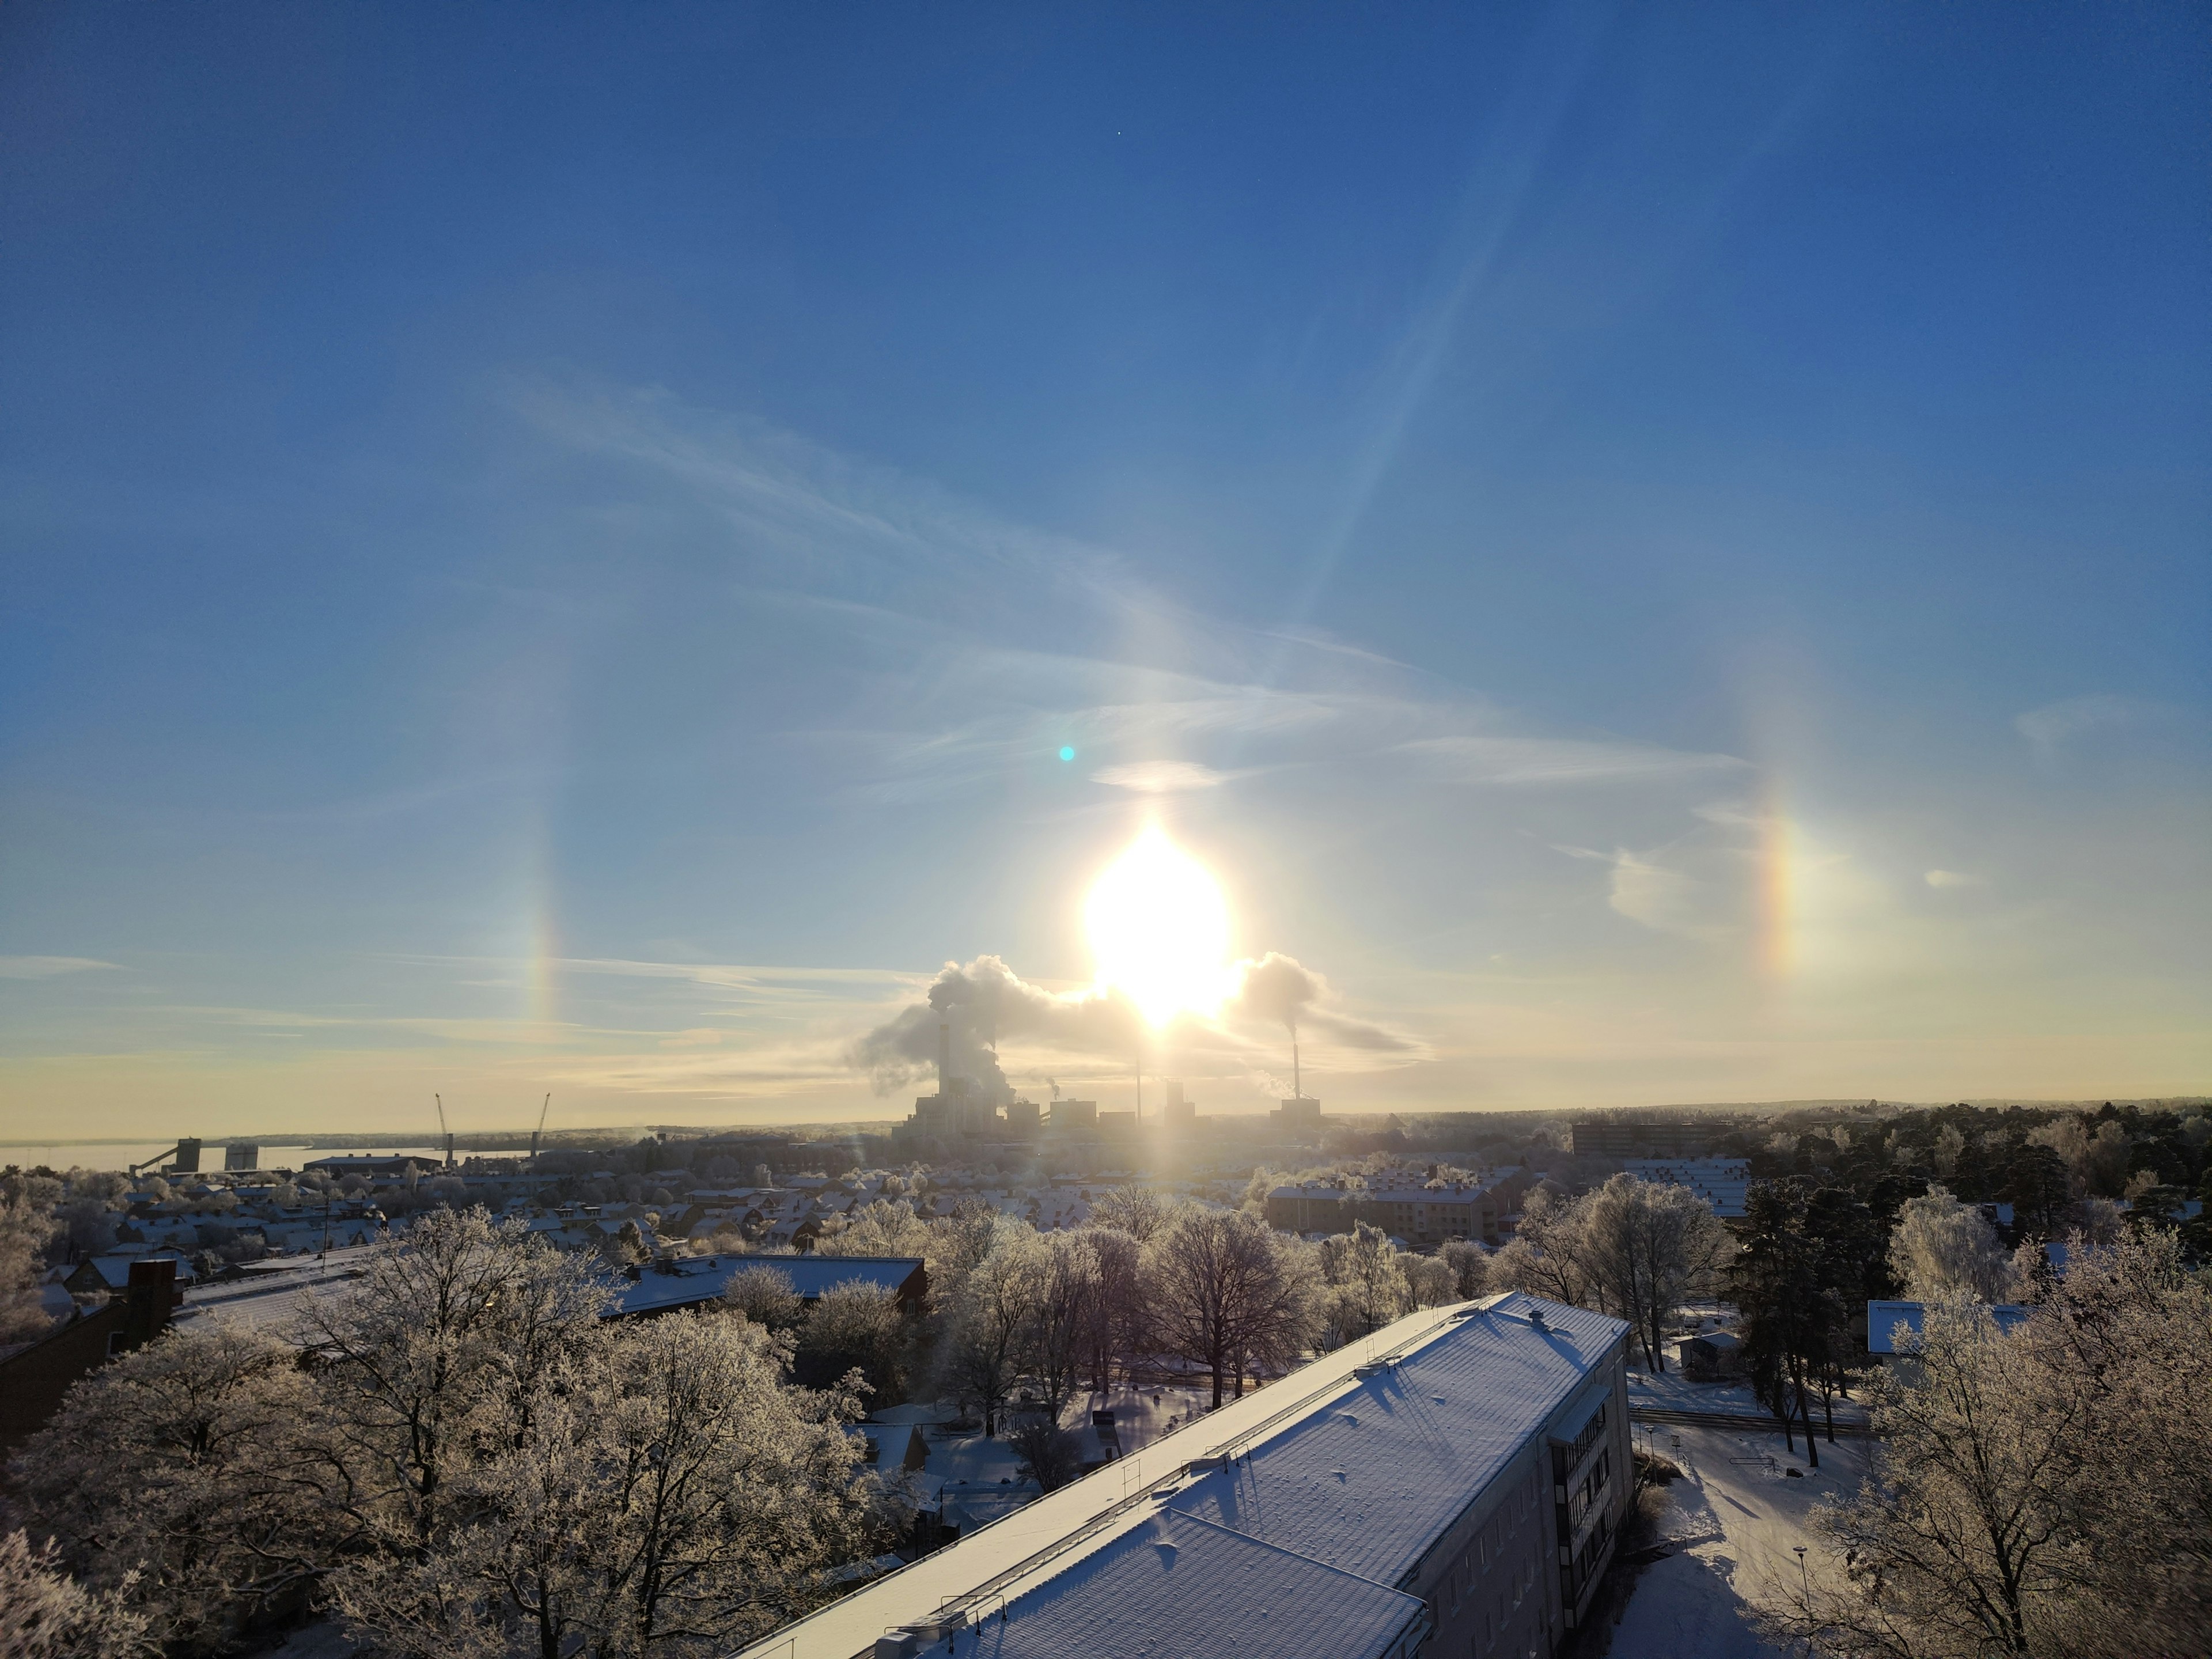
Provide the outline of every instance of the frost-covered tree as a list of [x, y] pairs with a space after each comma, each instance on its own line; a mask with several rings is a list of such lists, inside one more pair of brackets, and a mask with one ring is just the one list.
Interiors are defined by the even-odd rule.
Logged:
[[1212, 1380], [1213, 1404], [1218, 1407], [1231, 1378], [1241, 1393], [1245, 1361], [1280, 1356], [1301, 1340], [1309, 1316], [1307, 1286], [1284, 1238], [1251, 1212], [1185, 1210], [1146, 1248], [1143, 1284], [1156, 1337], [1164, 1349], [1206, 1370]]
[[585, 1357], [601, 1337], [599, 1314], [611, 1294], [587, 1258], [566, 1255], [530, 1234], [520, 1222], [495, 1224], [480, 1209], [428, 1212], [407, 1234], [374, 1253], [361, 1281], [311, 1301], [301, 1319], [300, 1338], [322, 1358], [320, 1425], [331, 1460], [347, 1472], [349, 1510], [384, 1549], [420, 1553], [443, 1524], [455, 1477], [489, 1444], [523, 1444], [543, 1392], [541, 1379]]
[[1407, 1276], [1412, 1304], [1418, 1308], [1435, 1307], [1460, 1300], [1457, 1289], [1457, 1276], [1450, 1264], [1438, 1257], [1412, 1255], [1404, 1257], [1401, 1263]]
[[1492, 1291], [1516, 1290], [1574, 1305], [1603, 1308], [1602, 1286], [1589, 1258], [1581, 1212], [1587, 1200], [1571, 1200], [1541, 1184], [1529, 1194], [1516, 1235], [1489, 1261], [1488, 1287]]
[[1100, 1263], [1093, 1229], [1037, 1236], [1033, 1247], [1039, 1257], [1023, 1351], [1024, 1369], [1037, 1384], [1047, 1417], [1054, 1424], [1075, 1392], [1085, 1363], [1085, 1337], [1092, 1324], [1094, 1303], [1101, 1290]]
[[933, 1237], [932, 1227], [917, 1217], [909, 1204], [878, 1199], [847, 1218], [845, 1226], [817, 1240], [816, 1253], [823, 1255], [883, 1257], [899, 1256], [926, 1256]]
[[2009, 1257], [1978, 1207], [1962, 1203], [1940, 1185], [1903, 1204], [1890, 1238], [1889, 1260], [1892, 1272], [1910, 1298], [1929, 1303], [1965, 1297], [1992, 1304], [2009, 1300], [2019, 1290]]
[[149, 1638], [146, 1619], [128, 1607], [123, 1590], [89, 1591], [67, 1576], [54, 1543], [34, 1548], [23, 1530], [0, 1534], [0, 1659], [149, 1659], [160, 1650]]
[[55, 1230], [48, 1204], [24, 1191], [0, 1194], [0, 1346], [36, 1340], [52, 1328], [53, 1320], [44, 1308], [40, 1280], [45, 1249]]
[[1993, 1654], [2091, 1659], [2201, 1654], [2212, 1620], [2212, 1474], [2202, 1451], [2212, 1432], [2212, 1286], [2183, 1271], [2170, 1234], [2085, 1249], [2021, 1328], [2001, 1331], [1984, 1308], [1962, 1300], [1930, 1307], [1903, 1364], [1878, 1378], [1873, 1405], [1876, 1445], [1873, 1477], [1854, 1498], [1815, 1510], [1813, 1523], [1826, 1546], [1820, 1572], [1767, 1615], [1777, 1634], [1847, 1659], [1966, 1659]]
[[1118, 1186], [1101, 1194], [1092, 1206], [1091, 1218], [1097, 1224], [1126, 1232], [1141, 1244], [1148, 1243], [1173, 1219], [1177, 1206], [1152, 1188], [1134, 1183]]
[[1381, 1228], [1359, 1221], [1350, 1233], [1333, 1235], [1320, 1243], [1320, 1265], [1327, 1286], [1327, 1317], [1338, 1343], [1358, 1340], [1401, 1316], [1412, 1304], [1412, 1292], [1403, 1258]]
[[1490, 1253], [1471, 1240], [1457, 1239], [1447, 1241], [1439, 1252], [1439, 1257], [1455, 1274], [1455, 1293], [1460, 1300], [1471, 1300], [1486, 1294], [1488, 1288]]
[[754, 1323], [775, 1332], [790, 1329], [799, 1324], [804, 1309], [788, 1273], [769, 1265], [747, 1267], [734, 1273], [723, 1291], [724, 1304]]
[[1079, 1331], [1079, 1351], [1093, 1390], [1103, 1392], [1109, 1385], [1116, 1364], [1128, 1364], [1149, 1345], [1151, 1325], [1143, 1289], [1141, 1248], [1134, 1237], [1114, 1229], [1093, 1225], [1084, 1230], [1093, 1255], [1097, 1279]]
[[951, 1215], [933, 1224], [924, 1257], [933, 1305], [939, 1310], [949, 1309], [957, 1299], [968, 1276], [1010, 1237], [1032, 1231], [1027, 1225], [987, 1204], [973, 1200], [963, 1201]]
[[850, 1371], [860, 1373], [872, 1408], [897, 1404], [903, 1397], [908, 1330], [895, 1293], [882, 1285], [856, 1279], [830, 1285], [807, 1310], [797, 1328], [793, 1368], [796, 1381], [812, 1388], [839, 1387]]
[[37, 1535], [55, 1540], [61, 1560], [95, 1592], [125, 1596], [161, 1643], [175, 1653], [220, 1652], [254, 1620], [296, 1611], [356, 1526], [343, 1510], [343, 1478], [313, 1438], [316, 1397], [294, 1346], [216, 1319], [173, 1331], [100, 1368], [72, 1388], [56, 1418], [23, 1447], [12, 1465], [23, 1511]]
[[1647, 1366], [1663, 1370], [1665, 1327], [1685, 1299], [1711, 1294], [1733, 1252], [1733, 1242], [1705, 1200], [1684, 1187], [1651, 1183], [1621, 1173], [1574, 1206], [1574, 1254], [1600, 1289], [1607, 1309], [1630, 1320]]
[[65, 1239], [71, 1261], [110, 1249], [117, 1241], [119, 1216], [104, 1199], [87, 1194], [72, 1196], [58, 1206], [53, 1214], [56, 1225]]
[[2076, 1405], [2046, 1390], [2029, 1344], [2004, 1335], [1984, 1310], [1962, 1301], [1929, 1306], [1908, 1364], [1878, 1378], [1872, 1406], [1877, 1446], [1875, 1478], [1853, 1498], [1815, 1511], [1814, 1526], [1829, 1547], [1831, 1571], [1796, 1612], [1797, 1633], [1828, 1652], [1855, 1655], [1954, 1656], [2056, 1653], [2039, 1615], [2071, 1589], [2064, 1491], [2078, 1467], [2081, 1420]]
[[2204, 1454], [2212, 1433], [2212, 1279], [2185, 1269], [2173, 1234], [2154, 1230], [2122, 1235], [2109, 1249], [2082, 1249], [2031, 1317], [2029, 1334], [2054, 1394], [2081, 1402], [2083, 1427], [2078, 1471], [2063, 1492], [2073, 1528], [2087, 1546], [2075, 1553], [2083, 1583], [2059, 1616], [2066, 1650], [2089, 1659], [2191, 1651], [2212, 1628], [2212, 1463]]
[[499, 1655], [618, 1659], [726, 1653], [830, 1596], [826, 1569], [872, 1553], [897, 1516], [879, 1486], [859, 1472], [857, 1443], [842, 1428], [860, 1410], [853, 1395], [790, 1389], [778, 1376], [782, 1354], [765, 1329], [748, 1322], [685, 1312], [620, 1331], [571, 1382], [549, 1390], [528, 1439], [467, 1468], [428, 1550], [392, 1554], [350, 1566], [334, 1583], [337, 1603], [352, 1633], [380, 1652], [416, 1659]]
[[1954, 1125], [1946, 1124], [1937, 1133], [1933, 1146], [1932, 1160], [1937, 1174], [1948, 1179], [1954, 1174], [1966, 1151], [1966, 1140], [1963, 1133]]
[[2119, 1122], [2107, 1120], [2092, 1132], [2082, 1117], [2072, 1115], [2058, 1117], [2028, 1133], [2028, 1144], [2047, 1146], [2057, 1153], [2066, 1169], [2073, 1197], [2094, 1196], [2110, 1199], [2120, 1196], [2127, 1176], [2131, 1142]]
[[996, 1434], [1000, 1413], [1018, 1378], [1043, 1270], [1034, 1235], [1024, 1225], [994, 1231], [994, 1247], [960, 1278], [957, 1290], [945, 1308], [938, 1347], [939, 1373], [946, 1392], [981, 1410], [987, 1437]]

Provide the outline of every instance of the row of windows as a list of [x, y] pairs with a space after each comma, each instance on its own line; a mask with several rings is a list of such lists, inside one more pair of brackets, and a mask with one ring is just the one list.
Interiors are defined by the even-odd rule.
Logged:
[[1535, 1586], [1539, 1569], [1536, 1557], [1532, 1553], [1516, 1564], [1511, 1577], [1484, 1609], [1480, 1628], [1470, 1635], [1470, 1655], [1491, 1654], [1505, 1634], [1526, 1596]]
[[[1540, 1466], [1510, 1488], [1490, 1519], [1471, 1540], [1449, 1572], [1438, 1598], [1455, 1614], [1474, 1587], [1507, 1553], [1510, 1542], [1518, 1537], [1543, 1502]], [[1533, 1583], [1536, 1545], [1533, 1540], [1519, 1546], [1527, 1562], [1526, 1575]], [[1516, 1606], [1525, 1589], [1521, 1583], [1523, 1569], [1516, 1565], [1510, 1595]]]

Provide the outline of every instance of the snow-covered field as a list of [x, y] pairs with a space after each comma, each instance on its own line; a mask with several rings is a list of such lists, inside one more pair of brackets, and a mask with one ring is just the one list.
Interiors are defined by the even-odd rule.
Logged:
[[1836, 1444], [1820, 1442], [1820, 1468], [1814, 1472], [1799, 1438], [1794, 1455], [1772, 1428], [1727, 1429], [1660, 1425], [1636, 1426], [1636, 1438], [1683, 1468], [1685, 1476], [1665, 1489], [1672, 1501], [1661, 1524], [1662, 1537], [1676, 1544], [1676, 1552], [1644, 1569], [1613, 1634], [1610, 1652], [1620, 1659], [1664, 1659], [1678, 1655], [1701, 1659], [1783, 1659], [1783, 1651], [1759, 1640], [1745, 1616], [1747, 1606], [1797, 1580], [1801, 1569], [1792, 1547], [1813, 1544], [1804, 1522], [1815, 1501], [1854, 1489], [1867, 1469], [1868, 1440], [1840, 1435]]

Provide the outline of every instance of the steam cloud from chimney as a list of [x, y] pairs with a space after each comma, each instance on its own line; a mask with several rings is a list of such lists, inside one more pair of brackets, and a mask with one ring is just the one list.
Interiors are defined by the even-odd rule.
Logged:
[[1056, 994], [1023, 980], [996, 955], [984, 955], [964, 965], [948, 962], [933, 982], [924, 1002], [908, 1008], [848, 1045], [848, 1063], [869, 1073], [876, 1093], [888, 1094], [922, 1076], [942, 1056], [951, 1077], [965, 1079], [975, 1099], [1002, 1105], [1015, 1097], [995, 1052], [1000, 1039], [1024, 1039], [1084, 1054], [1127, 1055], [1140, 1035], [1139, 1016], [1120, 996], [1096, 993]]
[[[1002, 1105], [1015, 1097], [996, 1052], [1000, 1041], [1011, 1040], [1123, 1064], [1147, 1034], [1139, 1012], [1120, 995], [1092, 990], [1060, 994], [1024, 980], [996, 955], [983, 955], [963, 965], [948, 961], [932, 983], [925, 998], [847, 1045], [847, 1063], [869, 1074], [875, 1092], [886, 1095], [927, 1077], [935, 1066], [941, 1079], [963, 1079], [977, 1101]], [[1222, 1012], [1229, 1020], [1263, 1021], [1294, 1032], [1310, 1031], [1338, 1048], [1408, 1057], [1426, 1052], [1419, 1042], [1339, 1011], [1327, 979], [1289, 956], [1273, 952], [1239, 964], [1238, 988]], [[1184, 1027], [1183, 1047], [1222, 1050], [1224, 1062], [1240, 1071], [1249, 1068], [1250, 1048], [1230, 1034]]]

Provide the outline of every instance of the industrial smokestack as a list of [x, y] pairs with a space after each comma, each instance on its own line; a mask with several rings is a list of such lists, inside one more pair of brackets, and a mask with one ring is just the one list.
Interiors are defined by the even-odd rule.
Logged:
[[951, 1072], [949, 1021], [940, 1020], [938, 1066], [939, 1092], [941, 1097], [949, 1097]]

